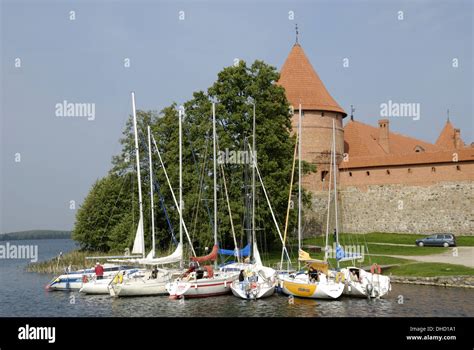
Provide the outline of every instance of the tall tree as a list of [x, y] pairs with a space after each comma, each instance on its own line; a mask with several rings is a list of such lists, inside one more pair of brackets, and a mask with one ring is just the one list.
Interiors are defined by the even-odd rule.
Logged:
[[[219, 73], [216, 81], [208, 90], [195, 92], [192, 99], [184, 103], [185, 116], [183, 122], [183, 186], [184, 204], [183, 215], [197, 252], [213, 245], [212, 228], [213, 203], [212, 194], [212, 144], [211, 101], [216, 101], [216, 115], [220, 161], [223, 165], [233, 222], [239, 242], [246, 243], [247, 237], [245, 222], [246, 208], [246, 186], [250, 185], [248, 176], [250, 157], [246, 157], [252, 137], [253, 102], [256, 110], [256, 149], [258, 165], [281, 230], [285, 219], [295, 139], [291, 134], [291, 116], [288, 102], [283, 88], [275, 83], [279, 77], [277, 70], [261, 61], [256, 61], [250, 66], [241, 60], [238, 65], [225, 68]], [[121, 140], [122, 152], [113, 158], [111, 171], [107, 178], [100, 180], [92, 189], [78, 213], [74, 235], [87, 248], [105, 249], [110, 248], [121, 249], [132, 244], [137, 222], [136, 188], [132, 118], [127, 123]], [[150, 211], [148, 165], [146, 137], [146, 126], [150, 125], [160, 151], [176, 196], [178, 192], [178, 116], [177, 105], [173, 104], [158, 113], [137, 111], [142, 169], [145, 219]], [[155, 203], [162, 203], [155, 208], [158, 246], [164, 248], [170, 245], [170, 233], [178, 231], [178, 215], [160, 163], [153, 150], [153, 162], [155, 186]], [[270, 248], [280, 241], [259, 184], [257, 191], [258, 207], [256, 211], [259, 241], [264, 240]], [[233, 248], [233, 244], [220, 164], [218, 170], [218, 212], [219, 242], [221, 247]], [[108, 203], [117, 195], [117, 184], [121, 178], [127, 178], [128, 184], [126, 199], [113, 215], [113, 220], [106, 226], [111, 209], [100, 208], [103, 202]], [[150, 240], [150, 220], [145, 220], [146, 240], [148, 247]], [[297, 210], [292, 210], [290, 220], [290, 233], [295, 226]], [[304, 192], [304, 201], [307, 206], [310, 202], [309, 193]], [[306, 163], [303, 171], [312, 171]], [[95, 225], [87, 223], [91, 216]]]

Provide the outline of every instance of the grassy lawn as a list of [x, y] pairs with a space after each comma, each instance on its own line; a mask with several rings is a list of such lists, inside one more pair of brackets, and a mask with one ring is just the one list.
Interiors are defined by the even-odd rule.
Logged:
[[[382, 269], [384, 274], [391, 274], [401, 276], [410, 276], [425, 277], [459, 275], [474, 275], [474, 269], [460, 265], [437, 263], [414, 262], [409, 256], [422, 255], [439, 254], [450, 250], [453, 248], [433, 247], [417, 247], [414, 243], [417, 238], [426, 237], [426, 235], [419, 235], [388, 233], [370, 233], [368, 234], [340, 234], [340, 243], [344, 245], [359, 245], [366, 246], [371, 254], [381, 255], [379, 256], [372, 256], [366, 253], [362, 262], [355, 262], [355, 266], [360, 266], [366, 268], [376, 263], [382, 266], [391, 265], [399, 265]], [[268, 266], [273, 266], [280, 262], [281, 251], [276, 251], [268, 254], [262, 254], [262, 258]], [[324, 244], [324, 236], [305, 239], [302, 246], [313, 245], [322, 247]], [[457, 237], [458, 246], [474, 246], [474, 237]], [[294, 268], [297, 267], [297, 263], [296, 246], [291, 246], [289, 249]], [[324, 252], [315, 253], [310, 251], [310, 249], [306, 249], [314, 259], [323, 259]], [[412, 246], [397, 246], [372, 244], [375, 243], [408, 244]], [[341, 267], [349, 266], [354, 264], [351, 260], [340, 264]], [[331, 267], [335, 267], [336, 263], [335, 259], [329, 259], [329, 263]], [[390, 257], [386, 255], [397, 255], [406, 256], [406, 259]], [[332, 235], [330, 235], [330, 244], [333, 244]]]
[[474, 236], [464, 236], [460, 237], [456, 237], [456, 239], [458, 246], [474, 246]]
[[462, 275], [474, 275], [474, 269], [460, 265], [447, 264], [443, 263], [413, 263], [409, 264], [404, 264], [400, 266], [396, 266], [386, 269], [384, 273], [392, 273], [393, 275], [404, 276], [413, 276], [432, 277], [439, 276]]
[[369, 253], [373, 254], [396, 255], [404, 255], [408, 256], [413, 255], [421, 255], [440, 254], [447, 251], [451, 250], [453, 248], [435, 247], [422, 247], [412, 246], [414, 247], [399, 246], [379, 245], [368, 243], [368, 247]]
[[[409, 234], [387, 233], [381, 233], [375, 232], [373, 233], [361, 234], [341, 233], [339, 236], [339, 241], [343, 244], [356, 244], [375, 243], [407, 244], [415, 246], [415, 240], [429, 235]], [[474, 246], [474, 236], [458, 236], [456, 239], [459, 246]], [[318, 237], [310, 238], [304, 240], [304, 244], [323, 246], [324, 239], [323, 235]], [[329, 238], [331, 245], [333, 241], [332, 233]]]

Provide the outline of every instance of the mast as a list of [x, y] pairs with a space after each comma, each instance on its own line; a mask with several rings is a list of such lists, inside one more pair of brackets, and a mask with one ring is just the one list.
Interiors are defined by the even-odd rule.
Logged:
[[[182, 213], [183, 209], [182, 188], [182, 113], [182, 109], [179, 109], [178, 117], [179, 119], [179, 210], [179, 222], [180, 220], [179, 229], [179, 241], [182, 245], [183, 239], [183, 224]], [[180, 268], [184, 267], [183, 266], [183, 255], [181, 258], [180, 264]]]
[[214, 208], [214, 245], [217, 245], [217, 181], [216, 158], [216, 129], [215, 108], [215, 104], [213, 101], [212, 106], [212, 113], [213, 135], [213, 186]]
[[[171, 194], [176, 208], [177, 208], [178, 212], [181, 212], [180, 207], [177, 200], [168, 175], [165, 166], [155, 139], [153, 135], [151, 135], [155, 150], [157, 154], [167, 182]], [[181, 222], [183, 226], [184, 231], [188, 240], [193, 256], [196, 256], [195, 250], [194, 250], [191, 238], [188, 231], [185, 223], [183, 219], [181, 214]], [[182, 244], [182, 242], [179, 243]]]
[[[334, 168], [333, 172], [334, 180], [334, 191], [335, 213], [335, 218], [336, 240], [336, 249], [339, 244], [338, 237], [339, 233], [338, 224], [338, 213], [337, 192], [337, 173], [336, 154], [335, 133], [335, 121], [333, 118], [333, 162]], [[337, 261], [337, 268], [339, 268], [339, 261]]]
[[253, 254], [254, 245], [256, 245], [255, 222], [255, 175], [256, 153], [256, 124], [255, 105], [255, 101], [252, 102], [253, 108], [253, 140], [251, 156], [252, 160], [252, 244], [253, 242], [250, 252], [251, 256]]
[[[301, 182], [302, 177], [301, 168], [301, 161], [302, 153], [301, 149], [302, 143], [302, 134], [301, 132], [302, 128], [301, 123], [302, 125], [302, 107], [299, 103], [299, 111], [298, 134], [299, 137], [298, 142], [298, 197], [298, 254], [301, 249], [301, 211], [302, 207], [301, 188]], [[298, 258], [298, 269], [300, 269], [300, 262]]]
[[[329, 241], [329, 233], [330, 215], [331, 197], [332, 177], [332, 152], [331, 155], [331, 160], [328, 177], [329, 178], [328, 191], [327, 213], [326, 225], [325, 246], [325, 250], [324, 261], [327, 262], [329, 247], [328, 243]], [[332, 146], [331, 144], [331, 148], [332, 150]]]
[[156, 257], [155, 256], [155, 231], [154, 212], [154, 208], [153, 187], [153, 179], [152, 158], [151, 137], [151, 133], [149, 124], [147, 128], [148, 138], [148, 144], [149, 162], [150, 194], [151, 215], [152, 233], [152, 258]]
[[141, 228], [141, 246], [139, 247], [133, 247], [141, 250], [142, 256], [145, 257], [145, 247], [143, 233], [143, 208], [142, 197], [141, 180], [140, 169], [139, 150], [138, 141], [137, 122], [136, 111], [135, 100], [135, 96], [134, 92], [131, 93], [132, 99], [133, 121], [134, 128], [135, 142], [136, 163], [137, 167], [138, 193], [139, 191], [139, 230]]

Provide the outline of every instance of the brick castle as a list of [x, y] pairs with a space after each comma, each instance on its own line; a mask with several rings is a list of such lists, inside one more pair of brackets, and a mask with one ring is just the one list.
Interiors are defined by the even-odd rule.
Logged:
[[[336, 152], [339, 171], [338, 176], [341, 232], [375, 232], [435, 233], [446, 232], [472, 236], [474, 223], [473, 197], [474, 181], [474, 144], [467, 145], [462, 141], [460, 129], [455, 128], [448, 119], [435, 144], [392, 132], [389, 119], [379, 119], [377, 125], [372, 126], [347, 118], [347, 114], [328, 92], [300, 45], [296, 42], [282, 67], [279, 84], [285, 88], [288, 100], [295, 110], [292, 123], [293, 130], [297, 130], [299, 104], [304, 115], [302, 125], [302, 158], [316, 165], [318, 171], [304, 178], [302, 185], [313, 193], [313, 207], [311, 212], [305, 214], [306, 230], [309, 235], [326, 231], [328, 172], [334, 120], [336, 127]], [[334, 226], [334, 217], [331, 221]]]

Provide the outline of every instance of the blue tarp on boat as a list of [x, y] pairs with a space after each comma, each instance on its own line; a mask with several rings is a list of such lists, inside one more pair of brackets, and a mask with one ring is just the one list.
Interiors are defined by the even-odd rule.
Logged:
[[[244, 248], [239, 250], [239, 253], [240, 257], [247, 256], [251, 255], [250, 254], [250, 244], [247, 244]], [[235, 250], [225, 249], [219, 249], [218, 252], [219, 254], [224, 255], [235, 256], [237, 255]]]

